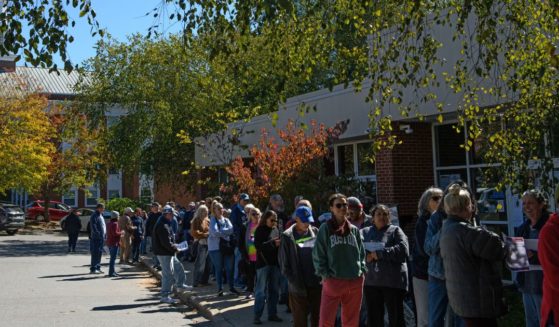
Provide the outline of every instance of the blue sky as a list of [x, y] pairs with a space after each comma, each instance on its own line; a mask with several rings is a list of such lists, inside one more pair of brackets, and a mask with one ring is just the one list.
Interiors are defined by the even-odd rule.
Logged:
[[[138, 32], [146, 35], [149, 27], [154, 24], [154, 20], [152, 16], [145, 16], [146, 13], [159, 6], [162, 0], [93, 0], [92, 3], [93, 8], [97, 14], [97, 18], [101, 28], [103, 28], [114, 37], [119, 40], [124, 41], [126, 36]], [[74, 42], [69, 44], [68, 51], [70, 58], [74, 64], [80, 64], [86, 59], [95, 55], [95, 44], [99, 36], [91, 37], [90, 28], [86, 20], [78, 17], [77, 11], [71, 10], [69, 15], [76, 20], [76, 26], [68, 31], [74, 36]], [[170, 22], [167, 18], [165, 22], [165, 27], [159, 29], [168, 32], [177, 32], [180, 28], [180, 24], [175, 24], [169, 27]], [[63, 66], [59, 58], [56, 61], [59, 66]], [[173, 10], [170, 6], [168, 10]]]

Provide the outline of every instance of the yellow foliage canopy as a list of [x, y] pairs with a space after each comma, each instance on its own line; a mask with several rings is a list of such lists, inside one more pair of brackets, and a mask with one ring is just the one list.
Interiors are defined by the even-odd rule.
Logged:
[[47, 100], [44, 96], [36, 95], [28, 95], [18, 98], [0, 98], [0, 193], [4, 193], [10, 188], [22, 188], [32, 192], [38, 189], [48, 176], [47, 168], [51, 162], [52, 155], [56, 150], [54, 146], [49, 140], [53, 130], [48, 118], [44, 111], [47, 105]]

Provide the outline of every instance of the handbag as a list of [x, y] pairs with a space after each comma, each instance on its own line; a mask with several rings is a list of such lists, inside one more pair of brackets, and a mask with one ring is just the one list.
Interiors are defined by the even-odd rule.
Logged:
[[[219, 244], [219, 249], [222, 255], [232, 255], [234, 254], [235, 244], [236, 246], [233, 236], [229, 236], [229, 240], [223, 239], [225, 238], [220, 237]], [[217, 221], [218, 228], [221, 230], [221, 224]]]

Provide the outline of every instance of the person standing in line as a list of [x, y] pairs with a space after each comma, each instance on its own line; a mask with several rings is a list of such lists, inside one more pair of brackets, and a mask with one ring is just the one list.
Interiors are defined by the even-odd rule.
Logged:
[[174, 233], [171, 226], [173, 218], [174, 212], [170, 206], [165, 206], [161, 217], [156, 224], [153, 231], [153, 248], [154, 252], [157, 256], [162, 268], [161, 289], [161, 302], [173, 304], [179, 301], [170, 297], [172, 290], [173, 281], [177, 292], [192, 290], [192, 286], [186, 285], [186, 278], [184, 268], [176, 256], [177, 249], [174, 243]]
[[358, 228], [361, 229], [372, 225], [372, 217], [364, 212], [363, 205], [360, 200], [356, 197], [348, 197], [347, 202], [348, 200], [348, 218], [351, 224], [352, 224]]
[[444, 207], [448, 217], [443, 224], [440, 239], [440, 251], [444, 266], [449, 303], [456, 314], [461, 317], [467, 327], [497, 327], [497, 318], [505, 314], [507, 309], [503, 301], [503, 291], [501, 277], [502, 260], [506, 257], [507, 251], [500, 236], [481, 227], [477, 227], [472, 223], [474, 210], [469, 191], [457, 184], [452, 184], [444, 200]]
[[[257, 252], [254, 241], [255, 233], [260, 221], [261, 213], [259, 209], [254, 207], [246, 212], [249, 218], [246, 227], [243, 228], [242, 237], [243, 242], [239, 246], [245, 262], [245, 270], [247, 285], [247, 293], [246, 298], [250, 300], [253, 296], [255, 285], [256, 270]], [[248, 204], [245, 209], [250, 206]]]
[[[438, 208], [431, 216], [427, 224], [427, 230], [424, 243], [424, 247], [425, 253], [429, 255], [428, 272], [428, 296], [429, 300], [428, 309], [428, 321], [429, 327], [459, 327], [463, 326], [463, 322], [460, 317], [456, 316], [453, 310], [449, 305], [448, 297], [445, 280], [445, 272], [442, 258], [440, 252], [440, 239], [443, 222], [448, 217], [442, 200]], [[472, 203], [476, 203], [466, 183], [460, 180], [450, 183], [443, 193], [443, 200], [451, 186], [458, 185], [464, 188], [469, 192]], [[472, 217], [472, 225], [476, 220]], [[475, 207], [472, 215], [475, 216]]]
[[431, 187], [424, 191], [420, 198], [418, 205], [418, 218], [415, 229], [415, 244], [412, 256], [413, 267], [412, 271], [413, 277], [413, 286], [416, 310], [417, 314], [416, 319], [418, 327], [428, 327], [429, 310], [428, 281], [428, 276], [429, 255], [425, 252], [424, 248], [428, 222], [432, 214], [435, 212], [442, 201], [443, 191], [438, 188]]
[[193, 275], [193, 287], [208, 285], [210, 266], [210, 261], [208, 258], [208, 242], [210, 222], [208, 209], [205, 205], [201, 205], [196, 211], [193, 218], [192, 217], [190, 232], [197, 245], [196, 247], [197, 251], [194, 264]]
[[[541, 316], [540, 327], [553, 326], [555, 320], [555, 326], [559, 321], [559, 216], [557, 212], [551, 215], [547, 222], [540, 231], [540, 236], [538, 246], [539, 257], [543, 272], [543, 296], [541, 308]], [[557, 208], [559, 208], [559, 186], [555, 192]]]
[[[274, 211], [277, 215], [278, 219], [278, 228], [281, 234], [285, 230], [288, 222], [291, 218], [287, 216], [285, 212], [284, 201], [281, 195], [276, 193], [271, 195], [269, 199], [269, 203], [266, 211], [270, 210]], [[288, 306], [288, 312], [290, 312], [289, 304], [289, 300], [288, 283], [287, 278], [282, 274], [280, 278], [280, 299], [278, 303], [283, 305], [284, 304]]]
[[141, 213], [140, 217], [142, 218], [142, 229], [144, 233], [144, 236], [140, 245], [140, 252], [142, 255], [146, 255], [148, 254], [147, 247], [146, 225], [148, 217], [148, 216], [145, 210], [141, 209]]
[[139, 262], [140, 251], [140, 247], [142, 240], [143, 242], [144, 235], [142, 214], [142, 208], [136, 208], [134, 214], [131, 219], [131, 225], [133, 229], [132, 242], [132, 263], [134, 264]]
[[209, 255], [214, 268], [218, 291], [216, 295], [220, 297], [224, 295], [223, 288], [223, 270], [225, 270], [227, 277], [227, 281], [229, 284], [230, 292], [235, 295], [239, 295], [239, 292], [234, 288], [233, 274], [234, 248], [230, 242], [233, 237], [234, 240], [234, 230], [232, 225], [228, 218], [223, 217], [222, 211], [223, 207], [222, 203], [215, 202], [212, 207], [212, 211], [213, 215], [210, 220], [210, 227], [208, 241], [208, 245]]
[[[148, 214], [148, 218], [146, 222], [145, 236], [147, 241], [147, 245], [149, 252], [153, 252], [153, 240], [152, 236], [154, 227], [158, 220], [161, 216], [161, 205], [157, 202], [152, 202], [150, 209], [150, 213]], [[161, 267], [158, 260], [156, 255], [154, 253], [152, 259], [154, 264], [153, 267], [154, 269], [161, 270]]]
[[238, 245], [241, 239], [241, 233], [243, 225], [247, 220], [246, 214], [244, 210], [245, 206], [250, 202], [250, 198], [248, 194], [244, 193], [239, 195], [239, 201], [231, 209], [231, 213], [229, 219], [233, 227], [234, 232], [233, 236], [237, 244], [235, 248], [234, 257], [234, 285], [241, 287], [243, 283], [242, 280], [241, 275], [239, 272], [239, 262], [242, 256]]
[[315, 245], [312, 254], [315, 273], [322, 278], [322, 288], [319, 326], [324, 327], [334, 326], [338, 307], [342, 306], [342, 326], [347, 327], [355, 327], [359, 325], [360, 312], [363, 293], [364, 274], [367, 270], [365, 260], [365, 251], [359, 229], [351, 224], [347, 218], [347, 196], [338, 193], [329, 196], [329, 206], [332, 213], [332, 218], [320, 226]]
[[260, 220], [259, 225], [255, 231], [254, 238], [254, 242], [257, 253], [255, 297], [254, 306], [254, 324], [262, 324], [261, 317], [264, 311], [265, 304], [267, 304], [268, 321], [281, 322], [284, 320], [277, 316], [277, 306], [279, 298], [280, 274], [278, 259], [278, 250], [280, 243], [280, 234], [277, 226], [278, 222], [276, 212], [269, 210], [263, 216]]
[[120, 277], [115, 271], [115, 264], [117, 253], [119, 248], [120, 240], [122, 235], [122, 231], [120, 230], [118, 222], [119, 214], [117, 211], [112, 211], [110, 221], [107, 226], [107, 238], [106, 243], [109, 248], [109, 252], [110, 256], [108, 277]]
[[82, 227], [81, 221], [77, 213], [78, 213], [77, 209], [72, 209], [71, 213], [67, 217], [65, 220], [65, 228], [68, 235], [68, 253], [72, 252], [76, 252], [76, 248], [78, 237]]
[[130, 264], [129, 258], [130, 260], [131, 250], [132, 244], [131, 243], [134, 231], [134, 228], [131, 220], [131, 216], [133, 216], [133, 212], [132, 208], [128, 207], [124, 209], [124, 214], [118, 219], [119, 227], [123, 233], [121, 238], [120, 255], [120, 264], [127, 263], [125, 264]]
[[90, 246], [91, 258], [90, 273], [95, 274], [101, 274], [103, 273], [100, 268], [101, 259], [102, 255], [104, 242], [106, 238], [106, 228], [104, 220], [102, 213], [105, 208], [104, 204], [98, 203], [96, 207], [96, 211], [91, 215], [90, 220]]
[[[538, 239], [541, 230], [547, 221], [550, 215], [547, 209], [547, 199], [541, 191], [533, 189], [525, 191], [522, 195], [522, 205], [524, 213], [528, 219], [516, 229], [515, 236], [527, 239]], [[542, 290], [543, 278], [543, 273], [540, 269], [535, 271], [518, 272], [516, 276], [516, 283], [522, 295], [524, 307], [526, 327], [540, 327], [540, 317], [543, 289]], [[527, 254], [531, 265], [540, 265], [537, 251], [527, 250]]]
[[408, 273], [406, 260], [409, 254], [408, 240], [401, 228], [390, 223], [390, 210], [387, 206], [379, 204], [372, 210], [373, 218], [373, 226], [367, 227], [361, 230], [364, 242], [372, 242], [377, 245], [382, 244], [381, 248], [368, 251], [366, 259], [368, 271], [366, 275], [364, 291], [367, 306], [368, 327], [384, 327], [384, 320], [385, 306], [388, 311], [389, 327], [405, 327], [403, 301], [408, 288]]
[[282, 274], [287, 277], [289, 290], [289, 303], [293, 316], [293, 327], [306, 327], [308, 318], [310, 314], [311, 327], [318, 327], [319, 323], [321, 295], [322, 290], [320, 278], [314, 272], [314, 267], [312, 261], [312, 252], [318, 233], [318, 228], [311, 225], [314, 221], [311, 209], [305, 206], [301, 206], [295, 212], [295, 223], [282, 234], [280, 243], [279, 256], [279, 261]]

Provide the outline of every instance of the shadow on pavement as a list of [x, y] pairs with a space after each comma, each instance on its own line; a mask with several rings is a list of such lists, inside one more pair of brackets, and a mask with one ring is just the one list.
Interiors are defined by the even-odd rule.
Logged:
[[[69, 255], [67, 252], [67, 240], [53, 241], [33, 241], [11, 240], [3, 240], [2, 245], [0, 248], [0, 256], [9, 257], [38, 256], [64, 256]], [[86, 247], [83, 243], [77, 246]]]
[[185, 306], [181, 306], [183, 305], [175, 307], [176, 306], [167, 307], [163, 307], [159, 309], [152, 310], [148, 310], [140, 311], [140, 313], [152, 313], [171, 312], [176, 312], [183, 313], [189, 309]]
[[86, 274], [91, 276], [89, 277], [82, 277], [70, 278], [66, 278], [58, 280], [56, 281], [83, 281], [96, 279], [105, 278], [105, 276], [103, 275], [92, 275], [88, 274]]
[[41, 279], [48, 278], [57, 278], [70, 277], [85, 276], [90, 274], [88, 273], [84, 273], [80, 274], [75, 274], [57, 275], [52, 275], [36, 277]]
[[161, 303], [158, 301], [152, 301], [154, 302], [149, 302], [137, 304], [129, 304], [117, 305], [101, 306], [92, 308], [92, 311], [110, 311], [121, 310], [125, 310], [143, 307], [148, 306], [158, 305]]

